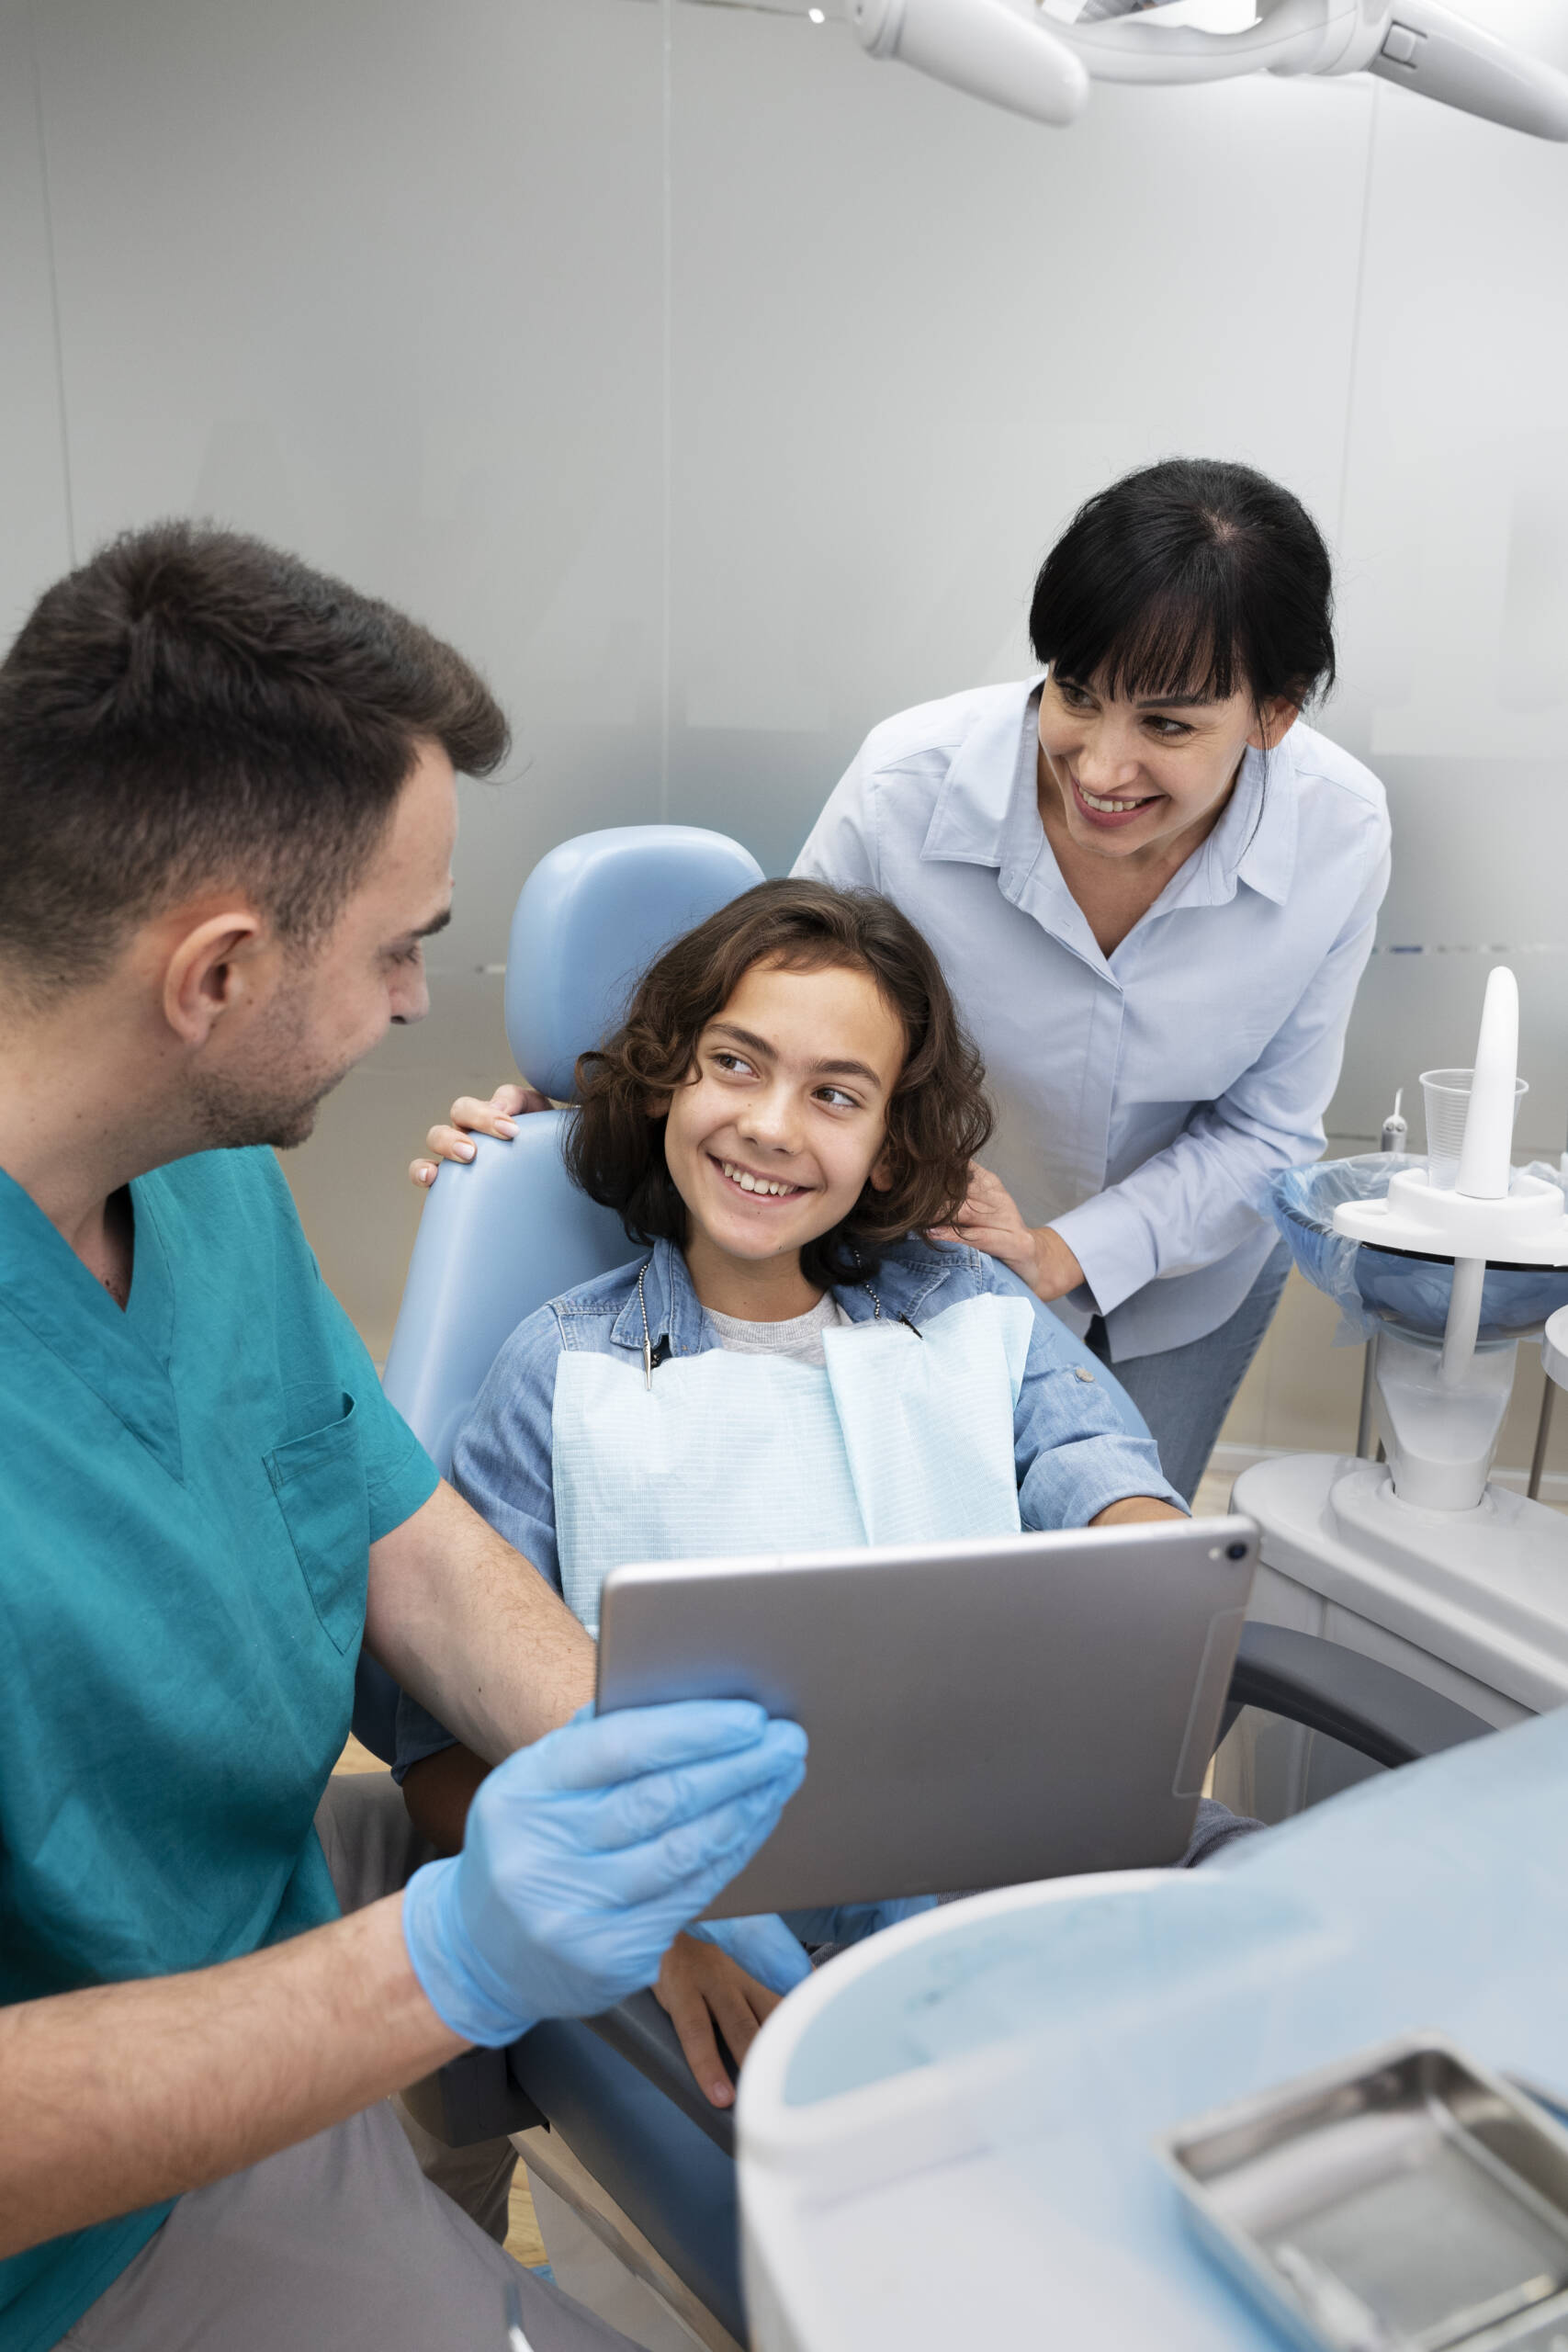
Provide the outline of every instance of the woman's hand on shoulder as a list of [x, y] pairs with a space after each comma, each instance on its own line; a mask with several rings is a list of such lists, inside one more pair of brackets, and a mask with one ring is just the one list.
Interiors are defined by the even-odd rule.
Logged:
[[461, 1096], [452, 1105], [447, 1123], [432, 1125], [425, 1139], [425, 1156], [417, 1157], [410, 1163], [410, 1181], [423, 1188], [433, 1182], [442, 1160], [471, 1160], [476, 1148], [469, 1137], [480, 1133], [509, 1141], [515, 1134], [517, 1117], [550, 1107], [546, 1096], [526, 1085], [502, 1084], [488, 1101]]
[[1082, 1284], [1084, 1271], [1070, 1249], [1052, 1227], [1031, 1228], [1000, 1180], [977, 1163], [971, 1164], [968, 1195], [953, 1225], [933, 1229], [932, 1238], [974, 1246], [1008, 1265], [1042, 1300], [1049, 1303]]

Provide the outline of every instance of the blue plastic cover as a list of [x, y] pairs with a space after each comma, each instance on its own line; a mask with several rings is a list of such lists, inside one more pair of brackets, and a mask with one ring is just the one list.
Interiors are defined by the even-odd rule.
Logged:
[[[1299, 1269], [1314, 1285], [1336, 1300], [1342, 1311], [1335, 1345], [1359, 1344], [1383, 1324], [1413, 1335], [1439, 1340], [1445, 1329], [1452, 1286], [1452, 1261], [1368, 1246], [1334, 1233], [1335, 1208], [1348, 1202], [1382, 1198], [1394, 1173], [1427, 1167], [1422, 1156], [1376, 1152], [1292, 1169], [1274, 1180], [1269, 1211]], [[1507, 1341], [1539, 1329], [1548, 1316], [1568, 1301], [1568, 1269], [1490, 1266], [1485, 1276], [1478, 1336], [1482, 1341]], [[1560, 1182], [1556, 1170], [1533, 1164], [1529, 1173]]]

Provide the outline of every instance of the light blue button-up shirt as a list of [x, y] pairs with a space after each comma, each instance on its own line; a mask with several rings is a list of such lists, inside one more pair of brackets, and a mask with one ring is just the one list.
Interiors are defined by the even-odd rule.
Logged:
[[1051, 1223], [1073, 1250], [1088, 1279], [1058, 1309], [1077, 1331], [1094, 1310], [1105, 1316], [1113, 1362], [1170, 1348], [1212, 1331], [1239, 1306], [1275, 1243], [1262, 1209], [1272, 1175], [1322, 1153], [1324, 1112], [1338, 1078], [1346, 1025], [1391, 871], [1383, 787], [1359, 762], [1301, 721], [1268, 757], [1250, 750], [1220, 822], [1108, 959], [1063, 878], [1043, 829], [1036, 798], [1039, 679], [973, 690], [897, 715], [873, 730], [811, 832], [795, 871], [888, 895], [931, 940], [985, 1060], [998, 1120], [986, 1157], [1032, 1224]]

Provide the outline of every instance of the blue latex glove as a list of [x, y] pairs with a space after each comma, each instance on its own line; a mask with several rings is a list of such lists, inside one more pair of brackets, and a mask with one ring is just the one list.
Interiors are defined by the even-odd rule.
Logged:
[[881, 1930], [936, 1907], [937, 1897], [927, 1896], [793, 1911], [783, 1916], [788, 1928], [805, 1944], [811, 1946], [854, 1944]]
[[505, 1760], [480, 1786], [469, 1812], [462, 1853], [415, 1871], [403, 1895], [402, 1931], [416, 1976], [441, 2019], [468, 2041], [501, 2047], [546, 2017], [596, 2014], [654, 1980], [668, 1945], [762, 1844], [805, 1775], [806, 1734], [749, 1702], [686, 1702], [578, 1719]]
[[750, 1975], [773, 1992], [784, 1995], [812, 1973], [808, 1954], [798, 1936], [776, 1915], [762, 1915], [719, 1920], [695, 1920], [686, 1932], [720, 1947]]
[[788, 1913], [694, 1923], [687, 1932], [717, 1944], [753, 1977], [775, 1993], [785, 1994], [812, 1973], [807, 1946], [853, 1944], [899, 1921], [935, 1907], [936, 1897], [927, 1896], [858, 1905], [822, 1907]]

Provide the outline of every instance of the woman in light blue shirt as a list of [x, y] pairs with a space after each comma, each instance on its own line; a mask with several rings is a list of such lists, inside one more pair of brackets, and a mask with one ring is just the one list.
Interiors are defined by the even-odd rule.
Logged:
[[1361, 764], [1299, 719], [1300, 708], [1334, 679], [1329, 557], [1314, 525], [1289, 492], [1236, 464], [1173, 459], [1127, 477], [1087, 503], [1045, 560], [1033, 593], [1030, 636], [1044, 676], [963, 693], [903, 713], [874, 728], [808, 837], [795, 871], [886, 893], [931, 940], [988, 1070], [998, 1128], [961, 1221], [960, 1237], [1003, 1258], [1114, 1370], [1150, 1423], [1171, 1484], [1190, 1498], [1283, 1286], [1288, 1261], [1262, 1212], [1272, 1176], [1319, 1155], [1350, 1009], [1390, 872], [1383, 788]]

